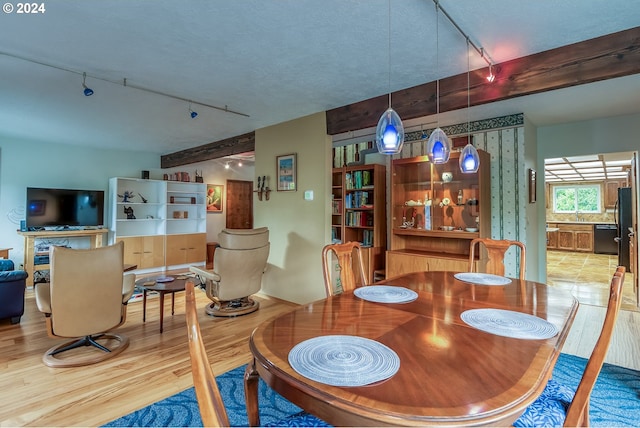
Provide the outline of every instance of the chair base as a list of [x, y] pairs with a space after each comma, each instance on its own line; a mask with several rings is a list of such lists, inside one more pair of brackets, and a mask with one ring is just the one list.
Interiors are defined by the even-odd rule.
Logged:
[[[87, 336], [57, 345], [47, 350], [43, 357], [43, 363], [50, 367], [76, 367], [94, 364], [109, 359], [118, 355], [128, 347], [129, 343], [129, 338], [125, 336], [117, 334], [105, 334]], [[75, 355], [66, 354], [64, 359], [57, 356], [81, 347], [91, 347], [91, 350], [81, 351], [79, 350], [73, 353]], [[98, 342], [99, 340], [111, 346], [110, 348]]]
[[229, 301], [215, 301], [208, 305], [205, 310], [208, 315], [220, 317], [231, 317], [245, 315], [254, 312], [259, 309], [259, 302], [254, 300], [250, 297], [245, 297], [240, 299]]

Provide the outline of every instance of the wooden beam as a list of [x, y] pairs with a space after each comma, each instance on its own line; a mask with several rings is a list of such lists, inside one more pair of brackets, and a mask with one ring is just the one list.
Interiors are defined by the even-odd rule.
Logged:
[[[552, 90], [640, 73], [640, 26], [631, 29], [504, 62], [492, 67], [497, 79], [492, 83], [488, 83], [485, 78], [488, 74], [488, 67], [470, 72], [470, 105], [479, 105]], [[387, 94], [327, 111], [327, 134], [332, 135], [376, 126], [379, 118], [389, 105]], [[436, 114], [436, 81], [392, 93], [393, 107], [403, 120]], [[467, 74], [463, 73], [440, 80], [440, 113], [467, 107]]]
[[161, 168], [168, 168], [200, 162], [246, 152], [254, 151], [255, 147], [255, 133], [254, 131], [242, 135], [206, 144], [196, 147], [161, 156]]

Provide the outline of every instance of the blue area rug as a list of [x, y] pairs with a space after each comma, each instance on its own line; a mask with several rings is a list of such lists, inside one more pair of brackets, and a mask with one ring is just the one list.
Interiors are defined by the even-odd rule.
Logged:
[[[590, 413], [591, 426], [622, 427], [640, 427], [640, 372], [605, 363], [591, 396]], [[202, 425], [194, 389], [190, 388], [180, 393], [141, 409], [107, 424], [106, 427], [148, 427], [152, 426], [175, 427], [197, 427]], [[216, 377], [227, 411], [231, 426], [248, 426], [244, 400], [243, 374], [246, 367], [242, 366]], [[265, 425], [279, 421], [289, 416], [299, 413], [301, 409], [271, 390], [261, 379], [259, 385], [259, 404], [261, 423]], [[556, 380], [574, 389], [577, 387], [586, 363], [586, 359], [566, 354], [561, 354], [554, 369], [553, 376]]]

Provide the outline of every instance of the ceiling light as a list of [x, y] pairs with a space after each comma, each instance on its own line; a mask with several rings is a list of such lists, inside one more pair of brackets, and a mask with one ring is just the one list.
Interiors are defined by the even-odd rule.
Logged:
[[224, 166], [225, 169], [229, 169], [230, 167], [228, 160], [225, 164], [225, 168]]
[[84, 72], [83, 75], [83, 81], [82, 85], [84, 89], [83, 93], [84, 93], [85, 96], [90, 96], [94, 94], [94, 91], [90, 88], [86, 86], [86, 72]]
[[467, 38], [467, 113], [467, 144], [463, 149], [459, 159], [459, 166], [462, 173], [476, 173], [479, 168], [480, 161], [478, 153], [475, 147], [471, 144], [470, 127], [470, 119], [469, 115], [470, 105], [470, 74], [469, 53], [470, 55], [469, 46], [469, 41]]
[[439, 91], [440, 87], [439, 80], [439, 55], [438, 51], [439, 43], [439, 3], [434, 1], [436, 9], [436, 72], [438, 76], [436, 83], [436, 88], [437, 120], [438, 126], [431, 134], [427, 143], [427, 154], [431, 162], [435, 164], [442, 164], [448, 162], [450, 154], [451, 146], [448, 138], [446, 134], [439, 126]]
[[566, 161], [562, 158], [548, 158], [550, 159], [545, 159], [545, 164], [552, 164], [559, 163], [563, 163]]
[[389, 0], [389, 5], [388, 28], [389, 32], [388, 45], [388, 71], [389, 107], [382, 115], [379, 120], [376, 129], [376, 144], [379, 153], [389, 155], [393, 155], [401, 152], [405, 137], [403, 124], [398, 114], [391, 108], [391, 0]]
[[574, 160], [573, 167], [578, 168], [585, 168], [598, 167], [602, 167], [603, 165], [601, 161], [583, 162], [575, 162]]
[[612, 166], [625, 166], [630, 165], [630, 160], [618, 160], [614, 161], [605, 161], [605, 164], [607, 167]]
[[565, 158], [569, 162], [582, 162], [595, 161], [599, 160], [599, 159], [598, 155], [587, 155], [583, 156], [578, 156]]
[[189, 104], [189, 113], [191, 118], [194, 119], [198, 116], [198, 113], [192, 110], [191, 105], [191, 101]]
[[548, 170], [554, 170], [565, 169], [570, 167], [569, 165], [565, 163], [560, 163], [562, 164], [557, 164], [545, 165], [545, 169]]
[[242, 165], [242, 161], [238, 161], [238, 167], [242, 167], [243, 163]]

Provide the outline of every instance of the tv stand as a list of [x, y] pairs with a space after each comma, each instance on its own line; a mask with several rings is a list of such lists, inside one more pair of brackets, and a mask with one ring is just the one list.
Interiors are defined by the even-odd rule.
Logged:
[[109, 231], [107, 229], [89, 230], [69, 230], [62, 230], [20, 231], [16, 232], [24, 238], [24, 269], [28, 275], [26, 282], [26, 286], [34, 286], [34, 272], [37, 270], [46, 270], [50, 269], [50, 264], [40, 264], [36, 270], [34, 262], [35, 256], [35, 240], [45, 238], [90, 237], [90, 247], [95, 248], [103, 246], [103, 235]]

